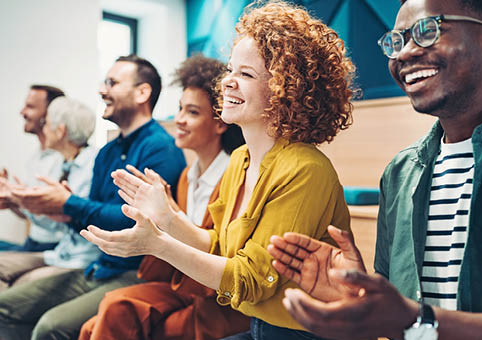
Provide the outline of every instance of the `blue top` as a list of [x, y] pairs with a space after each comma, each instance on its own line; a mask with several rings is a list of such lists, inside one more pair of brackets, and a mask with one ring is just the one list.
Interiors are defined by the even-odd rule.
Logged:
[[[64, 213], [72, 217], [72, 221], [69, 226], [79, 231], [91, 224], [110, 231], [128, 228], [134, 226], [134, 221], [122, 214], [121, 207], [124, 202], [118, 194], [118, 189], [113, 183], [111, 172], [117, 169], [123, 169], [128, 163], [142, 171], [147, 167], [158, 173], [174, 188], [180, 174], [186, 165], [183, 152], [175, 146], [173, 138], [153, 119], [124, 138], [122, 134], [104, 146], [99, 152], [94, 165], [91, 189], [88, 199], [71, 195], [64, 206]], [[91, 263], [85, 270], [86, 276], [92, 276], [96, 279], [105, 279], [118, 275], [124, 271], [137, 269], [142, 257], [122, 258], [106, 254], [102, 252], [98, 260]]]

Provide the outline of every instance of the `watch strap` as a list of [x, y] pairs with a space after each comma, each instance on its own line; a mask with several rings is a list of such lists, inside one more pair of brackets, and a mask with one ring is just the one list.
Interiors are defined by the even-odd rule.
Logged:
[[434, 312], [432, 308], [429, 304], [422, 303], [421, 312], [421, 323], [424, 324], [429, 324], [434, 325], [435, 323], [435, 316]]

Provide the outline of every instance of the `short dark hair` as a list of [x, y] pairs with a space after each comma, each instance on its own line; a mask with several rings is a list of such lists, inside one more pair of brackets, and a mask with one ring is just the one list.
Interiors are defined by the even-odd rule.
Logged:
[[38, 84], [34, 84], [30, 86], [31, 91], [32, 90], [42, 90], [46, 92], [47, 94], [46, 100], [47, 104], [47, 108], [50, 104], [55, 98], [65, 96], [65, 93], [60, 89], [56, 87], [48, 85]]
[[[477, 15], [482, 15], [482, 1], [478, 0], [458, 0], [459, 4], [464, 8], [475, 11], [479, 14]], [[408, 0], [400, 0], [400, 4], [402, 5]]]
[[[216, 85], [226, 70], [226, 65], [221, 61], [198, 54], [191, 57], [182, 62], [179, 68], [175, 70], [174, 79], [171, 85], [179, 85], [184, 89], [191, 87], [198, 88], [204, 90], [207, 94], [213, 110], [213, 115], [216, 119], [220, 119], [216, 114], [214, 106], [217, 102], [219, 94], [216, 89]], [[221, 136], [221, 145], [224, 151], [229, 155], [235, 149], [245, 143], [240, 127], [233, 124], [228, 124], [226, 130]]]
[[152, 90], [151, 95], [149, 99], [149, 103], [151, 110], [153, 110], [157, 102], [162, 89], [162, 81], [160, 76], [156, 68], [149, 61], [134, 54], [131, 54], [127, 56], [121, 56], [116, 59], [116, 62], [121, 62], [121, 61], [134, 63], [137, 67], [137, 73], [135, 81], [138, 84], [146, 83], [150, 85]]

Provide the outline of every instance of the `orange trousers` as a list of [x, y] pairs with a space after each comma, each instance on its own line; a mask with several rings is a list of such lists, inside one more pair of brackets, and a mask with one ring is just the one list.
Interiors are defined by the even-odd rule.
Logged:
[[225, 307], [218, 305], [215, 300], [215, 296], [201, 296], [180, 291], [174, 291], [168, 282], [149, 282], [128, 287], [118, 289], [108, 293], [100, 304], [98, 314], [87, 321], [82, 327], [79, 340], [153, 340], [170, 339], [203, 340], [218, 339], [230, 335], [239, 333], [249, 329], [249, 318], [236, 311], [232, 310], [229, 306]]

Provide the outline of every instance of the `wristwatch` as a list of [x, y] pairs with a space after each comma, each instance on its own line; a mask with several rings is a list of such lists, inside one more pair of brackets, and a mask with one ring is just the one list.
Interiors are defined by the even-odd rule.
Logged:
[[422, 302], [420, 305], [420, 314], [417, 318], [417, 321], [410, 327], [404, 331], [404, 339], [407, 340], [438, 340], [438, 323], [435, 319], [435, 315], [431, 306]]

